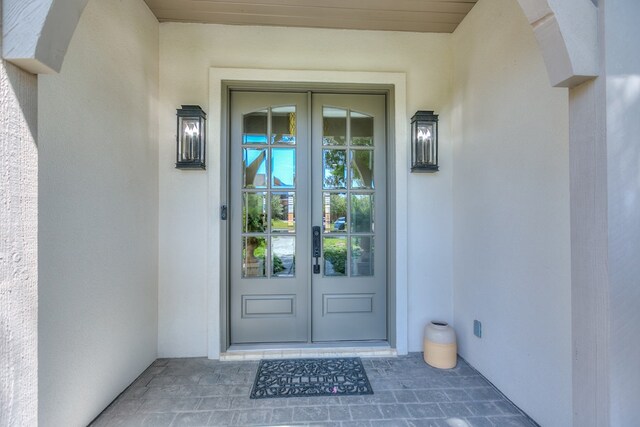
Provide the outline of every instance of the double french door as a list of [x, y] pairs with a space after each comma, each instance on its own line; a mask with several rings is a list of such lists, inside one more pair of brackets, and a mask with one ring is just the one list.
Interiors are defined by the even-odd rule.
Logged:
[[385, 95], [263, 92], [233, 91], [231, 95], [230, 170], [230, 289], [229, 293], [230, 339], [231, 344], [296, 342], [300, 343], [346, 341], [386, 340], [387, 336], [385, 137]]

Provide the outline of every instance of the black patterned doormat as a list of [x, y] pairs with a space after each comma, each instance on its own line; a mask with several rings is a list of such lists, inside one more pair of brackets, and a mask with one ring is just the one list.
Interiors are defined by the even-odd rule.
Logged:
[[360, 395], [373, 394], [373, 391], [360, 358], [351, 358], [297, 359], [275, 360], [262, 360], [259, 365], [254, 384], [250, 395], [251, 399], [278, 397], [297, 397], [347, 395]]

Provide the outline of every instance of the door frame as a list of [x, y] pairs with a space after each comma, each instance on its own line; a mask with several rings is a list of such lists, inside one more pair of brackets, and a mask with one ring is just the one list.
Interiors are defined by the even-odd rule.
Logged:
[[[209, 111], [208, 132], [209, 138], [208, 157], [208, 252], [207, 256], [208, 358], [217, 359], [229, 346], [229, 313], [228, 309], [229, 269], [227, 253], [229, 221], [221, 220], [220, 213], [221, 206], [228, 205], [230, 191], [229, 168], [229, 94], [231, 90], [323, 92], [340, 93], [377, 93], [386, 95], [387, 143], [387, 294], [387, 309], [388, 343], [400, 354], [406, 354], [408, 346], [407, 251], [408, 234], [406, 217], [407, 213], [408, 145], [401, 142], [407, 141], [406, 82], [406, 73], [323, 71], [277, 70], [222, 68], [211, 68], [209, 74]], [[405, 125], [396, 126], [396, 122]]]

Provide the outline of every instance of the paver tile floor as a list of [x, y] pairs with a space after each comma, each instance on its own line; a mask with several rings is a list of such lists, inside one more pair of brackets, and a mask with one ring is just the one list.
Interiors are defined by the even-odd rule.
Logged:
[[537, 425], [463, 360], [459, 358], [456, 368], [449, 370], [435, 369], [424, 363], [421, 352], [402, 357], [361, 359], [374, 391], [373, 395], [355, 396], [275, 398], [252, 400], [248, 398], [259, 362], [223, 362], [201, 358], [175, 359], [158, 359], [132, 384], [92, 423], [90, 427], [117, 426], [296, 426], [302, 425], [352, 427], [413, 426], [453, 427], [533, 426]]

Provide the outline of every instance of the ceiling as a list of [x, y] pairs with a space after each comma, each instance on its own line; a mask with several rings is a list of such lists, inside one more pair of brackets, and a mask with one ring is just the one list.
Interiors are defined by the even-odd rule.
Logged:
[[181, 22], [302, 27], [370, 30], [452, 33], [478, 0], [145, 0], [148, 5], [160, 22]]

